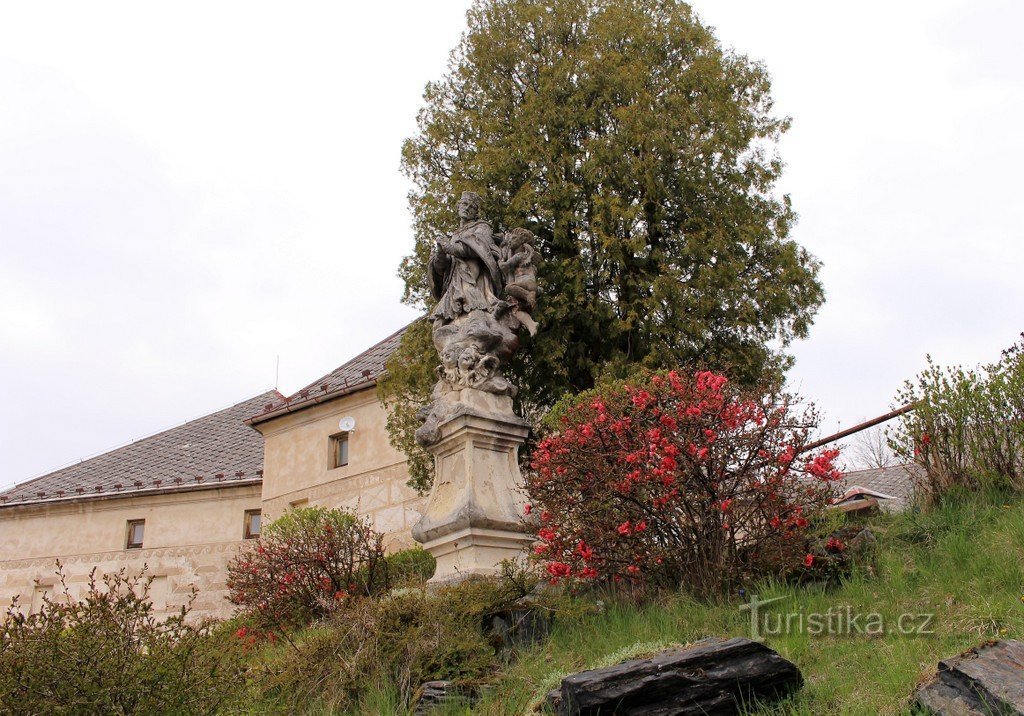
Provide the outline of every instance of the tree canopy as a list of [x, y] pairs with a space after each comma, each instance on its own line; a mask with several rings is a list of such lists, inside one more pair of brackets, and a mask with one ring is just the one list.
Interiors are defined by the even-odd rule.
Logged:
[[[403, 145], [402, 167], [415, 186], [409, 197], [417, 243], [400, 267], [407, 303], [428, 308], [425, 267], [433, 243], [458, 227], [454, 204], [460, 192], [472, 189], [483, 196], [483, 215], [499, 230], [523, 225], [538, 235], [542, 294], [536, 314], [541, 329], [528, 349], [519, 352], [506, 372], [521, 388], [520, 402], [527, 411], [543, 409], [569, 393], [591, 388], [604, 377], [621, 376], [636, 366], [655, 368], [697, 364], [727, 371], [734, 380], [750, 383], [781, 374], [789, 362], [784, 349], [792, 339], [805, 336], [824, 295], [815, 258], [788, 237], [795, 218], [789, 199], [775, 189], [783, 167], [775, 149], [790, 120], [774, 115], [770, 77], [762, 65], [723, 47], [687, 4], [670, 0], [477, 0], [468, 12], [466, 30], [443, 79], [427, 84], [416, 134]], [[412, 442], [401, 437], [437, 361], [423, 329], [414, 332], [392, 361], [396, 372], [382, 383], [381, 394], [394, 415], [392, 435], [407, 452]]]

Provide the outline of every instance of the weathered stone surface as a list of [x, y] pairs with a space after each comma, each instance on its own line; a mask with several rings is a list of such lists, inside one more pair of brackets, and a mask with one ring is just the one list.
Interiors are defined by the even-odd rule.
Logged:
[[919, 706], [938, 716], [995, 716], [1024, 715], [1024, 642], [1016, 640], [1001, 640], [971, 649], [961, 655], [939, 662], [937, 675], [917, 691], [917, 702]]
[[684, 648], [663, 651], [647, 659], [632, 660], [611, 667], [582, 672], [565, 678], [558, 693], [560, 700], [549, 696], [548, 705], [560, 715], [632, 714], [648, 716], [710, 716], [740, 713], [741, 706], [755, 699], [764, 701], [780, 697], [801, 687], [804, 680], [796, 666], [762, 644], [743, 638], [708, 638]]
[[486, 631], [501, 642], [499, 649], [502, 654], [507, 654], [517, 650], [527, 649], [547, 639], [550, 633], [552, 621], [550, 612], [540, 610], [528, 604], [523, 604], [515, 608], [499, 613], [491, 615]]
[[451, 681], [432, 681], [421, 684], [414, 697], [415, 707], [413, 712], [414, 716], [422, 716], [429, 713], [435, 709], [456, 702], [472, 702], [474, 698], [473, 691]]
[[537, 237], [522, 227], [504, 233], [495, 233], [490, 224], [479, 217], [480, 197], [472, 192], [464, 192], [457, 205], [461, 225], [450, 238], [439, 240], [431, 254], [427, 269], [430, 292], [437, 302], [429, 315], [433, 328], [433, 339], [441, 361], [431, 403], [421, 414], [424, 424], [416, 431], [416, 440], [426, 448], [441, 439], [440, 427], [463, 406], [480, 409], [467, 401], [467, 392], [504, 398], [495, 402], [508, 415], [513, 415], [511, 398], [517, 391], [503, 376], [502, 368], [519, 347], [519, 333], [524, 330], [533, 336], [537, 328], [532, 316], [538, 293], [536, 274], [539, 255], [534, 245]]

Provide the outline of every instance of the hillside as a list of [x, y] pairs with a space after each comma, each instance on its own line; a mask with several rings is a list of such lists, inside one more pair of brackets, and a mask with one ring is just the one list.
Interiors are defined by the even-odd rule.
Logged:
[[[782, 598], [767, 607], [761, 630], [778, 631], [779, 615], [790, 614], [791, 633], [764, 633], [766, 643], [799, 666], [807, 682], [801, 693], [783, 704], [751, 712], [768, 714], [901, 714], [909, 711], [909, 696], [940, 660], [993, 637], [1024, 638], [1024, 499], [992, 495], [957, 499], [929, 513], [911, 512], [894, 516], [876, 515], [866, 523], [878, 539], [875, 567], [861, 570], [837, 587], [830, 588], [767, 584], [755, 590], [760, 600]], [[632, 606], [624, 596], [609, 595], [596, 605], [580, 598], [575, 604], [582, 615], [557, 619], [548, 642], [528, 650], [491, 677], [478, 704], [448, 708], [443, 713], [504, 715], [522, 713], [565, 674], [616, 661], [673, 643], [687, 643], [709, 635], [750, 636], [750, 612], [738, 609], [742, 599], [710, 606], [675, 594], [643, 607]], [[253, 699], [240, 708], [249, 712], [335, 713], [330, 683], [305, 684], [301, 692], [322, 694], [312, 701], [290, 687], [268, 690], [252, 682]], [[361, 714], [402, 713], [394, 685], [385, 681], [368, 685], [359, 699]], [[834, 631], [851, 633], [813, 634], [811, 614], [827, 615], [831, 607]], [[877, 631], [882, 618], [885, 633], [857, 633], [853, 625], [846, 629], [839, 614], [862, 615], [858, 623], [865, 631]], [[289, 658], [279, 647], [254, 653], [254, 660]], [[932, 633], [900, 634], [900, 614], [912, 614], [901, 623], [906, 630]]]

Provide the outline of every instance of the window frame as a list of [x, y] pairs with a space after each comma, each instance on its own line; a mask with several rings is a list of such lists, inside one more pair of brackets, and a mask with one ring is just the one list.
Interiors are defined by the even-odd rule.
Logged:
[[[126, 530], [125, 549], [142, 549], [145, 539], [145, 519], [133, 519], [127, 521]], [[132, 541], [134, 528], [141, 525], [142, 534], [141, 539], [137, 543]]]
[[[351, 431], [342, 431], [329, 436], [329, 443], [328, 464], [330, 470], [348, 466], [350, 463], [350, 441]], [[339, 447], [344, 445], [344, 462], [341, 462], [341, 457], [338, 453]]]
[[[262, 512], [261, 508], [244, 510], [243, 539], [247, 540], [254, 539], [258, 539], [260, 535], [262, 526]], [[252, 523], [252, 518], [257, 515], [260, 519], [260, 529], [254, 533], [251, 529]]]

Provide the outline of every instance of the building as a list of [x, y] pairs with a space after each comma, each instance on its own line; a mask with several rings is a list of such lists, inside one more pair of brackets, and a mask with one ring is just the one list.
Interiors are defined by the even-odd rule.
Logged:
[[19, 595], [22, 608], [37, 609], [43, 597], [57, 590], [56, 560], [60, 559], [72, 597], [82, 593], [95, 566], [102, 574], [123, 568], [133, 573], [145, 567], [154, 578], [150, 592], [157, 611], [167, 613], [181, 606], [196, 586], [195, 614], [223, 617], [231, 613], [225, 582], [227, 562], [247, 540], [258, 536], [261, 522], [305, 504], [352, 508], [371, 518], [378, 529], [388, 534], [391, 548], [411, 545], [409, 530], [418, 518], [421, 499], [407, 484], [406, 458], [389, 444], [385, 428], [385, 412], [376, 397], [376, 381], [403, 334], [400, 330], [289, 398], [273, 390], [214, 413], [24, 483], [0, 493], [0, 610]]

